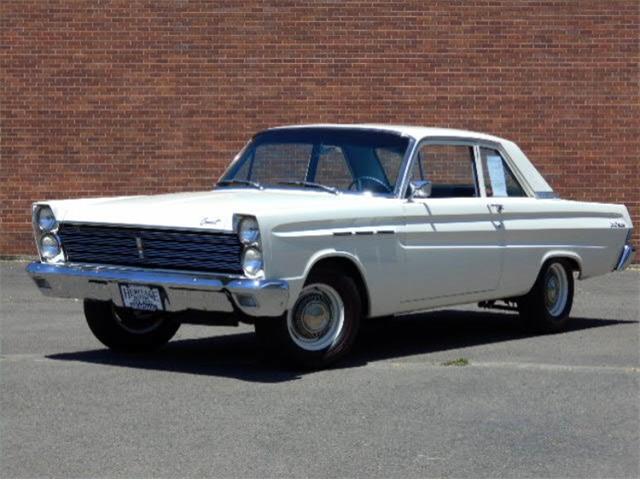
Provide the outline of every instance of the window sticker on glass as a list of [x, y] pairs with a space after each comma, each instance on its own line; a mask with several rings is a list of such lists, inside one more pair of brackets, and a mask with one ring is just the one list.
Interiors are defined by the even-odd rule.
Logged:
[[507, 196], [507, 190], [506, 186], [505, 173], [501, 156], [495, 155], [487, 155], [486, 162], [493, 192], [493, 196]]

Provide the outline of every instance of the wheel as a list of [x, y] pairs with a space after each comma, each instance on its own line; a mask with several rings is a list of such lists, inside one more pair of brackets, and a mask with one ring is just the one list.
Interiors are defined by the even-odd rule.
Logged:
[[165, 344], [174, 336], [180, 325], [172, 319], [170, 315], [165, 312], [145, 312], [115, 307], [112, 302], [106, 302], [84, 299], [84, 312], [89, 327], [97, 339], [112, 350], [127, 352], [138, 352], [154, 350]]
[[560, 260], [550, 260], [544, 264], [534, 285], [530, 292], [518, 300], [518, 309], [521, 317], [528, 328], [541, 333], [553, 333], [565, 329], [569, 321], [569, 314], [572, 307], [574, 291], [574, 281], [572, 269], [568, 265], [566, 261]]
[[295, 365], [305, 368], [324, 368], [335, 362], [346, 354], [351, 348], [357, 335], [360, 323], [361, 301], [358, 289], [353, 279], [333, 272], [321, 270], [311, 274], [292, 309], [279, 318], [258, 318], [255, 324], [256, 333], [261, 342], [276, 355], [283, 356]]

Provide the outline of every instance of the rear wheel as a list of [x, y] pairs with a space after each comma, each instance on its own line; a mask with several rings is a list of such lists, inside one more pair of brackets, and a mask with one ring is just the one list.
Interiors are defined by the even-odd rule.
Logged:
[[97, 339], [112, 350], [128, 352], [139, 352], [157, 349], [168, 342], [175, 334], [180, 325], [166, 312], [147, 312], [115, 307], [113, 303], [86, 299], [84, 303], [85, 316], [89, 327]]
[[292, 309], [279, 318], [262, 318], [257, 320], [255, 326], [258, 337], [265, 346], [278, 355], [282, 355], [297, 365], [308, 368], [323, 368], [343, 357], [352, 347], [360, 325], [361, 301], [357, 286], [352, 278], [339, 275], [330, 271], [318, 271], [311, 274]]
[[553, 333], [565, 329], [569, 322], [569, 314], [572, 307], [574, 291], [574, 283], [573, 272], [568, 263], [560, 259], [549, 260], [544, 264], [534, 285], [530, 292], [518, 300], [518, 306], [519, 312], [527, 327], [535, 331], [545, 333]]

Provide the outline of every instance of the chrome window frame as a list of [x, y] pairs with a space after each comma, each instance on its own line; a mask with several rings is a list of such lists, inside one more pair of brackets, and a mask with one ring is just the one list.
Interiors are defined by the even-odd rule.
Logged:
[[416, 162], [421, 148], [426, 145], [463, 146], [471, 148], [472, 154], [473, 175], [475, 183], [476, 195], [473, 197], [449, 197], [452, 198], [480, 198], [484, 197], [484, 185], [480, 180], [482, 171], [478, 156], [477, 142], [472, 139], [448, 137], [427, 137], [416, 142], [408, 165], [404, 172], [402, 186], [398, 198], [406, 198], [406, 192], [408, 188], [410, 180], [410, 176], [414, 162]]
[[[411, 170], [421, 147], [426, 144], [445, 145], [460, 145], [473, 147], [475, 172], [476, 179], [479, 196], [474, 198], [495, 198], [486, 196], [484, 170], [482, 165], [480, 149], [484, 147], [498, 151], [501, 156], [515, 178], [525, 193], [525, 197], [518, 198], [537, 198], [537, 196], [522, 174], [506, 151], [500, 143], [488, 140], [469, 137], [449, 137], [445, 136], [439, 137], [426, 137], [416, 141], [411, 152], [410, 158], [404, 167], [402, 182], [398, 182], [399, 187], [397, 198], [406, 198], [406, 193], [410, 179]], [[470, 198], [468, 197], [450, 197], [453, 198]]]
[[[500, 154], [505, 164], [506, 164], [514, 178], [522, 189], [525, 195], [524, 197], [509, 197], [508, 195], [505, 197], [486, 197], [489, 198], [536, 198], [536, 193], [526, 181], [513, 160], [502, 146], [500, 143], [487, 141], [478, 141], [478, 160], [482, 167], [481, 148], [485, 148], [495, 150]], [[485, 184], [485, 178], [482, 179], [483, 189]]]

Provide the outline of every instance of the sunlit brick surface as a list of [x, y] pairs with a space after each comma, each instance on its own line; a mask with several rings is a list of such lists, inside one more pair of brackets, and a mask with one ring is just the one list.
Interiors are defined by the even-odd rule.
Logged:
[[375, 2], [196, 2], [186, 1], [104, 2], [10, 1], [0, 1], [1, 255], [33, 252], [29, 218], [31, 201], [44, 199], [208, 189], [253, 132], [272, 125], [313, 122], [385, 122], [464, 128], [500, 135], [517, 141], [562, 197], [625, 203], [640, 225], [640, 2], [633, 0]]

